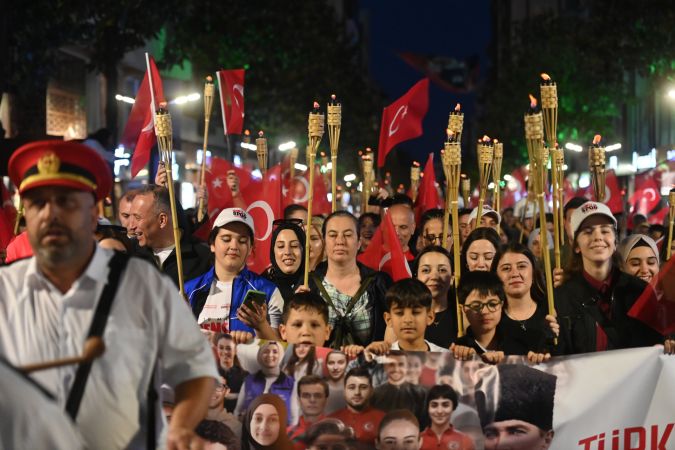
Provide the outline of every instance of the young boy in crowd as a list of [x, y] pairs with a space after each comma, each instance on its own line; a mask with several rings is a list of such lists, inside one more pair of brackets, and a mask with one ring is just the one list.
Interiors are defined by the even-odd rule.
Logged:
[[[533, 363], [539, 363], [550, 359], [550, 354], [536, 353], [528, 348], [529, 344], [515, 340], [501, 332], [499, 325], [502, 315], [503, 308], [506, 298], [501, 280], [497, 275], [491, 272], [474, 271], [463, 275], [458, 290], [459, 301], [463, 308], [469, 323], [466, 334], [460, 338], [450, 347], [456, 359], [464, 360], [471, 359], [476, 353], [486, 362], [496, 364], [502, 361], [506, 355], [527, 355], [528, 360]], [[555, 335], [559, 332], [559, 328], [557, 322], [549, 324]]]
[[290, 300], [285, 303], [279, 328], [280, 335], [288, 344], [311, 344], [319, 347], [323, 347], [325, 342], [329, 339], [331, 332], [331, 326], [328, 324], [329, 316], [328, 306], [319, 295], [311, 292], [301, 292], [293, 295]]
[[395, 350], [416, 351], [447, 352], [448, 350], [430, 342], [424, 339], [426, 327], [433, 323], [435, 316], [432, 306], [432, 297], [431, 293], [424, 283], [416, 279], [411, 278], [401, 280], [392, 285], [385, 295], [386, 311], [383, 316], [387, 324], [395, 333], [397, 340], [391, 345], [391, 349]]
[[[383, 341], [377, 341], [370, 344], [365, 349], [369, 353], [378, 355], [386, 353], [390, 350], [397, 350], [431, 352], [448, 352], [448, 350], [424, 339], [425, 330], [435, 319], [435, 314], [432, 308], [432, 297], [431, 293], [424, 283], [416, 279], [411, 278], [401, 280], [393, 284], [387, 291], [385, 296], [386, 310], [384, 314], [384, 319], [388, 327], [393, 330], [397, 340], [390, 345]], [[360, 354], [364, 349], [363, 347], [353, 345], [343, 349], [348, 355], [353, 356]]]

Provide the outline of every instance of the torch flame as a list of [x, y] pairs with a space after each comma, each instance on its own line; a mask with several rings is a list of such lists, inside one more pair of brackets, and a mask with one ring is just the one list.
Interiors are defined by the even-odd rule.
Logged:
[[529, 95], [530, 103], [530, 107], [533, 109], [535, 109], [537, 105], [537, 99], [531, 94], [527, 94]]
[[318, 102], [314, 101], [313, 104], [313, 108], [315, 109], [319, 109], [320, 106]]
[[601, 135], [598, 134], [594, 136], [593, 141], [592, 140], [593, 145], [598, 145], [600, 143], [601, 139]]
[[487, 143], [491, 142], [490, 141], [490, 140], [489, 136], [485, 135], [484, 135], [482, 139], [482, 142]]
[[461, 108], [461, 104], [459, 103], [457, 103], [454, 110], [456, 112], [460, 112]]
[[336, 96], [335, 94], [331, 94], [331, 100], [334, 101], [336, 100]]
[[545, 81], [551, 81], [551, 77], [547, 74], [545, 73], [541, 73], [541, 78]]
[[264, 133], [261, 129], [258, 134], [260, 138], [263, 138], [264, 137]]

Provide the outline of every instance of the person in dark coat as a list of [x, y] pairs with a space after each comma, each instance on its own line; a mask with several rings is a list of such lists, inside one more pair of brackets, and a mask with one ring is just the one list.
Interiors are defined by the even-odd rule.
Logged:
[[322, 232], [324, 237], [327, 260], [319, 265], [310, 275], [309, 288], [320, 295], [329, 304], [329, 324], [333, 330], [328, 344], [332, 349], [353, 344], [364, 346], [375, 340], [383, 340], [386, 325], [384, 321], [383, 314], [386, 309], [384, 300], [386, 291], [392, 282], [390, 277], [382, 272], [376, 272], [356, 261], [359, 246], [358, 221], [352, 214], [346, 211], [338, 211], [328, 216], [324, 223]]
[[574, 238], [573, 255], [565, 272], [565, 282], [554, 291], [556, 309], [561, 329], [561, 343], [564, 353], [571, 354], [656, 345], [664, 342], [663, 336], [643, 323], [628, 316], [628, 311], [645, 289], [649, 288], [645, 282], [620, 270], [620, 263], [616, 250], [617, 243], [616, 220], [607, 206], [601, 203], [587, 202], [574, 211], [571, 218], [571, 227]]
[[[168, 191], [165, 187], [154, 185], [149, 185], [138, 190], [132, 203], [131, 214], [129, 221], [129, 233], [135, 236], [140, 247], [136, 253], [145, 259], [153, 261], [161, 271], [169, 276], [178, 287], [178, 267], [175, 247], [173, 225], [171, 215], [171, 205]], [[180, 240], [182, 263], [183, 280], [190, 280], [208, 271], [212, 263], [211, 254], [207, 245], [195, 238], [187, 232], [182, 232]], [[186, 221], [179, 219], [179, 228], [187, 230]]]

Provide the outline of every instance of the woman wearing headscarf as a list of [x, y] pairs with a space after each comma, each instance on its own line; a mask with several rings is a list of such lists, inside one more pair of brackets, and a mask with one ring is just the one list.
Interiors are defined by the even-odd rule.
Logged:
[[288, 413], [284, 401], [274, 394], [261, 394], [252, 401], [248, 408], [243, 422], [242, 439], [242, 450], [292, 450], [293, 446], [286, 433], [286, 428]]
[[278, 341], [267, 341], [258, 348], [257, 359], [260, 370], [247, 376], [241, 388], [234, 414], [238, 417], [246, 411], [251, 403], [261, 394], [270, 393], [277, 395], [284, 403], [291, 421], [287, 425], [294, 423], [297, 416], [297, 403], [293, 400], [297, 398], [294, 378], [281, 371], [280, 367], [284, 354], [284, 348]]
[[618, 249], [621, 257], [622, 266], [622, 270], [627, 273], [643, 280], [648, 283], [658, 274], [660, 261], [658, 249], [653, 239], [645, 235], [639, 234], [635, 234], [627, 237], [622, 241]]
[[291, 221], [283, 221], [275, 222], [276, 227], [273, 232], [270, 250], [270, 258], [271, 266], [261, 275], [265, 278], [273, 282], [280, 291], [284, 301], [288, 301], [298, 287], [303, 281], [305, 262], [305, 233], [299, 225]]

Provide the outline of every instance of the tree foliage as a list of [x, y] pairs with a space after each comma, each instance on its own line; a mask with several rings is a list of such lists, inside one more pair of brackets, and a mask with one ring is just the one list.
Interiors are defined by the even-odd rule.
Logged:
[[[367, 81], [367, 75], [358, 64], [358, 48], [349, 44], [344, 24], [337, 21], [335, 12], [327, 2], [268, 2], [261, 0], [242, 2], [225, 2], [204, 0], [197, 2], [184, 2], [174, 22], [168, 23], [164, 65], [178, 64], [187, 57], [192, 64], [195, 78], [214, 72], [219, 69], [246, 68], [246, 126], [253, 131], [262, 129], [270, 136], [282, 136], [297, 141], [302, 150], [306, 141], [307, 115], [315, 99], [320, 103], [323, 111], [331, 93], [336, 94], [343, 105], [343, 124], [340, 144], [341, 152], [341, 170], [356, 168], [356, 149], [376, 144], [382, 100]], [[328, 153], [328, 142], [326, 134], [321, 147]]]
[[559, 15], [537, 17], [521, 23], [515, 27], [508, 58], [500, 62], [483, 96], [486, 108], [484, 120], [496, 136], [502, 136], [511, 148], [518, 150], [518, 158], [505, 161], [505, 171], [526, 161], [526, 151], [523, 135], [523, 115], [528, 106], [528, 92], [539, 98], [539, 74], [546, 71], [557, 82], [559, 99], [558, 141], [590, 142], [594, 134], [618, 137], [622, 107], [635, 101], [628, 79], [635, 74], [645, 77], [653, 87], [675, 72], [675, 36], [672, 31], [675, 20], [675, 6], [668, 0], [648, 0], [638, 4], [624, 0], [595, 0], [585, 3], [587, 8]]

